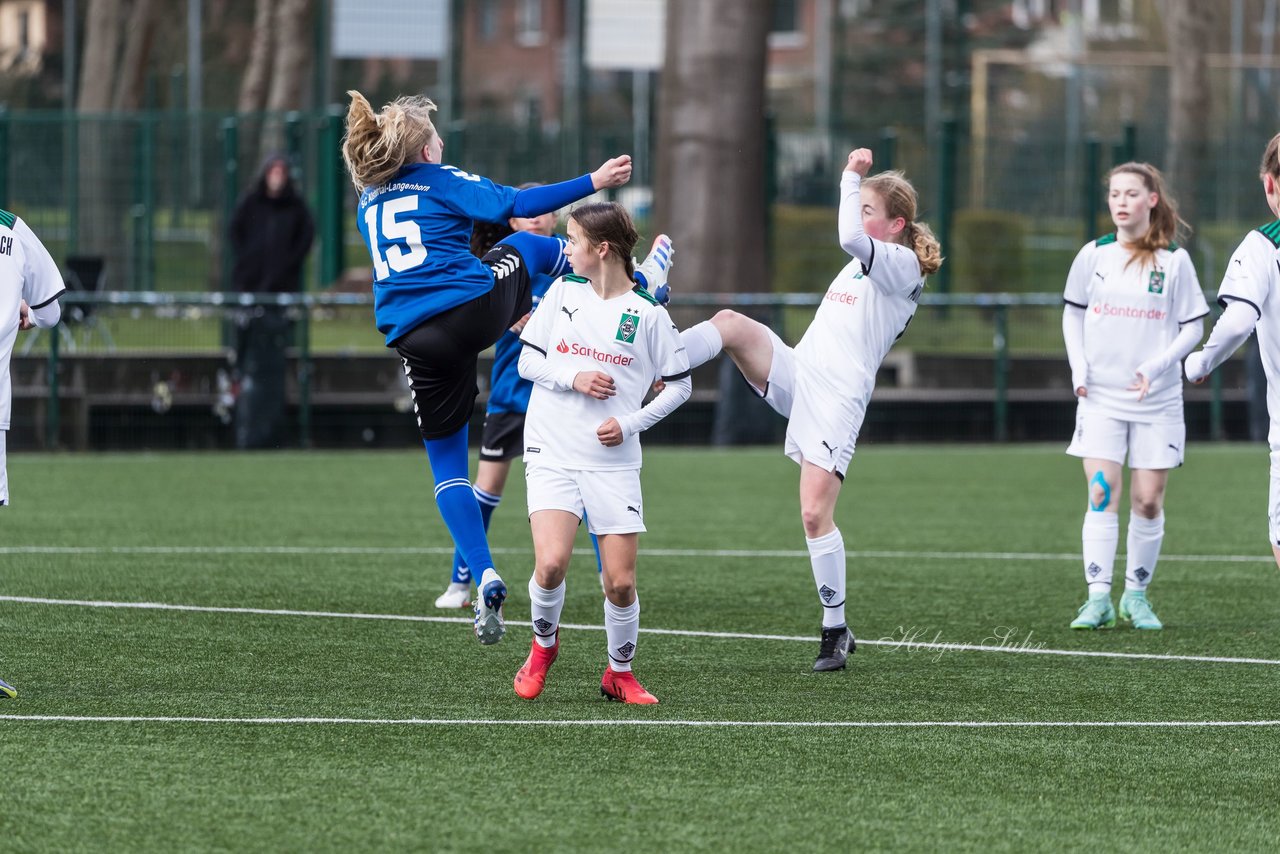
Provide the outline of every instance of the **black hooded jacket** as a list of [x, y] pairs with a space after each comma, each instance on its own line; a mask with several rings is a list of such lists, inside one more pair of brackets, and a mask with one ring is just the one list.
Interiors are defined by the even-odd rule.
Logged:
[[254, 185], [238, 204], [230, 224], [229, 237], [234, 254], [233, 285], [238, 292], [296, 292], [301, 290], [303, 265], [314, 238], [314, 222], [306, 204], [290, 178], [279, 196], [271, 198], [266, 189], [266, 172], [276, 162], [288, 163], [285, 157], [272, 156], [264, 162]]

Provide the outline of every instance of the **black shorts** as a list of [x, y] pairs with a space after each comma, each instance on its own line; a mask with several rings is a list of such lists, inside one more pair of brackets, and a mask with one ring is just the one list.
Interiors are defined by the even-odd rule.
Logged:
[[470, 421], [478, 393], [477, 376], [477, 355], [493, 345], [509, 327], [532, 309], [532, 294], [529, 274], [519, 253], [508, 245], [498, 245], [485, 255], [483, 261], [494, 272], [495, 282], [492, 291], [428, 319], [392, 344], [404, 363], [412, 394], [417, 421], [423, 439], [437, 439], [454, 434]]
[[511, 412], [488, 412], [484, 420], [479, 457], [483, 461], [498, 462], [512, 460], [522, 455], [524, 446], [523, 439], [523, 431], [526, 417], [525, 413]]

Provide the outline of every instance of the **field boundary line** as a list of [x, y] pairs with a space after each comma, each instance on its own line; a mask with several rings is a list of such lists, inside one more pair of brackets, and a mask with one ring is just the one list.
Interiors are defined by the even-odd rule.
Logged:
[[[242, 555], [259, 554], [282, 555], [385, 555], [389, 556], [412, 555], [453, 556], [453, 547], [302, 546], [65, 546], [20, 545], [0, 547], [0, 555], [38, 554], [61, 555], [125, 554], [130, 555]], [[1079, 553], [989, 552], [966, 551], [847, 550], [847, 558], [924, 560], [1079, 561]], [[703, 549], [641, 548], [638, 555], [651, 557], [730, 558], [809, 558], [809, 552], [797, 549]], [[1161, 554], [1161, 562], [1228, 563], [1275, 563], [1273, 555], [1233, 555]], [[534, 553], [531, 547], [492, 547], [491, 554], [525, 557]], [[592, 549], [576, 548], [572, 554], [580, 556], [595, 556]], [[1124, 553], [1118, 553], [1118, 558], [1126, 557]]]
[[[115, 609], [231, 614], [431, 623], [472, 624], [472, 618], [420, 615], [390, 614], [174, 604], [153, 602], [128, 602], [0, 595], [0, 603], [27, 604]], [[1176, 654], [1051, 649], [1018, 643], [1006, 645], [975, 644], [955, 642], [922, 642], [909, 637], [896, 639], [887, 637], [879, 639], [858, 639], [858, 645], [895, 648], [908, 651], [981, 652], [1133, 660], [1145, 660], [1280, 666], [1280, 660], [1256, 658]], [[641, 627], [641, 634], [733, 640], [775, 641], [813, 643], [814, 636], [728, 632], [700, 630], [651, 628]], [[604, 631], [603, 625], [562, 623], [561, 627], [574, 630]], [[506, 625], [526, 627], [528, 623], [512, 620]]]
[[1280, 726], [1280, 720], [1226, 721], [744, 721], [632, 719], [500, 719], [284, 717], [233, 718], [227, 717], [46, 715], [0, 714], [0, 721], [68, 723], [181, 723], [235, 725], [352, 725], [375, 726], [502, 726], [525, 727], [673, 727], [696, 728], [804, 728], [827, 729], [956, 728], [1264, 728]]

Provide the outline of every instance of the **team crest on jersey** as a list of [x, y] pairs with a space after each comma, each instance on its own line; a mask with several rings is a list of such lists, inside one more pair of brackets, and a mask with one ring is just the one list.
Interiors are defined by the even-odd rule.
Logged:
[[1148, 288], [1149, 293], [1159, 294], [1163, 294], [1165, 279], [1165, 272], [1156, 270], [1151, 272]]
[[616, 333], [615, 340], [622, 343], [633, 344], [640, 320], [639, 315], [624, 311], [621, 317]]

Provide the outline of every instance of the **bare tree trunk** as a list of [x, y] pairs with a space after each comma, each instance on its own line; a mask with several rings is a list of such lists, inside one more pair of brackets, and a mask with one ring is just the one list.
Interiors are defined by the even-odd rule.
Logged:
[[123, 0], [89, 0], [85, 28], [85, 43], [79, 87], [78, 110], [83, 113], [104, 112], [110, 109], [122, 33], [120, 24], [124, 10]]
[[1213, 21], [1213, 5], [1195, 0], [1168, 0], [1165, 4], [1165, 25], [1170, 62], [1169, 83], [1169, 119], [1167, 127], [1167, 154], [1165, 170], [1172, 191], [1178, 200], [1182, 217], [1194, 225], [1204, 197], [1204, 168], [1208, 154], [1207, 118], [1211, 112], [1210, 92], [1206, 58]]
[[666, 49], [660, 94], [660, 124], [655, 190], [655, 218], [658, 229], [677, 235], [684, 288], [699, 291], [763, 291], [768, 289], [765, 244], [765, 160], [766, 126], [764, 111], [766, 41], [772, 7], [771, 0], [702, 0], [667, 4]]
[[77, 216], [79, 240], [77, 250], [80, 254], [95, 255], [103, 258], [108, 287], [120, 287], [128, 256], [125, 246], [121, 200], [128, 200], [127, 147], [122, 140], [123, 124], [107, 116], [112, 107], [118, 72], [127, 8], [124, 0], [89, 0], [85, 30], [85, 40], [77, 111], [76, 140], [79, 200], [72, 215]]
[[125, 35], [124, 52], [119, 65], [113, 100], [113, 109], [117, 111], [130, 111], [139, 109], [142, 104], [145, 87], [147, 64], [156, 24], [155, 3], [151, 0], [134, 0], [129, 16]]
[[274, 20], [272, 0], [255, 0], [255, 9], [252, 39], [247, 63], [238, 94], [237, 111], [241, 113], [253, 113], [261, 111], [265, 107], [271, 63], [271, 52], [273, 44], [273, 24]]
[[304, 92], [312, 57], [312, 41], [308, 24], [310, 0], [278, 0], [274, 31], [275, 43], [271, 84], [267, 104], [269, 110], [280, 111], [301, 109], [305, 105]]

